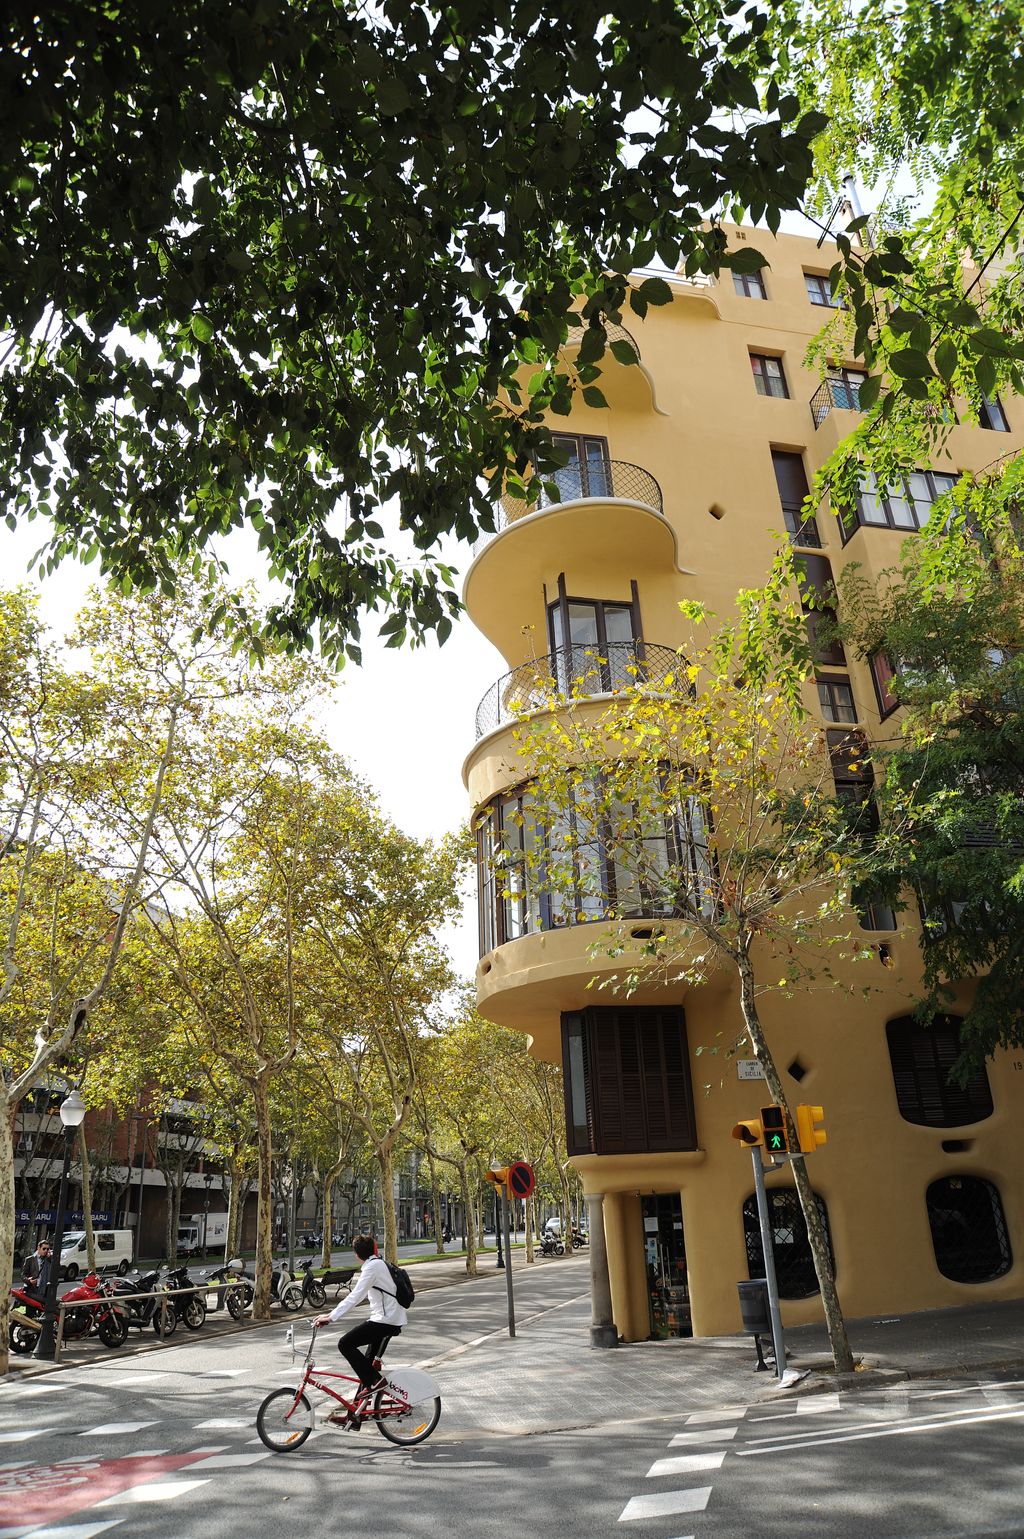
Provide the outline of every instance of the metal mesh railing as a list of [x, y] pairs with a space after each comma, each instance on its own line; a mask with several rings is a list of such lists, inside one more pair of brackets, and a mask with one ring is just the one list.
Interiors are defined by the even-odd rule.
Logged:
[[847, 381], [840, 379], [826, 379], [812, 397], [810, 403], [810, 408], [815, 428], [819, 427], [833, 408], [847, 410], [860, 411], [860, 383]]
[[536, 476], [528, 485], [529, 496], [521, 498], [504, 493], [497, 525], [500, 529], [530, 513], [564, 503], [590, 499], [599, 500], [617, 499], [639, 503], [659, 514], [663, 514], [663, 499], [659, 484], [649, 472], [632, 463], [612, 460], [577, 461], [543, 476]]
[[[623, 326], [617, 323], [606, 323], [604, 328], [606, 337], [606, 359], [615, 358], [610, 348], [614, 342], [625, 342], [632, 350], [638, 362], [641, 357], [640, 348], [632, 334]], [[588, 328], [588, 323], [581, 317], [570, 317], [566, 346], [578, 346]]]
[[610, 644], [602, 650], [595, 646], [577, 645], [558, 649], [547, 656], [523, 664], [498, 680], [481, 699], [476, 712], [476, 735], [477, 739], [531, 711], [550, 707], [561, 699], [613, 693], [641, 682], [653, 683], [678, 669], [680, 662], [678, 653], [670, 647], [635, 641]]

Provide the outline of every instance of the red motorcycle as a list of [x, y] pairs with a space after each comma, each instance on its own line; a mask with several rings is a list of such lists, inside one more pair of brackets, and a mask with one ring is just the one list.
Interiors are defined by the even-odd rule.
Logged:
[[44, 1308], [42, 1298], [24, 1285], [11, 1287], [11, 1306], [9, 1336], [10, 1349], [17, 1354], [27, 1355], [33, 1351], [37, 1342]]
[[102, 1299], [104, 1304], [93, 1307], [66, 1308], [64, 1315], [63, 1340], [87, 1336], [95, 1329], [104, 1345], [111, 1348], [123, 1346], [129, 1331], [127, 1312], [113, 1297], [114, 1290], [112, 1284], [101, 1280], [96, 1272], [89, 1272], [78, 1286], [68, 1290], [61, 1296], [60, 1303], [66, 1306]]

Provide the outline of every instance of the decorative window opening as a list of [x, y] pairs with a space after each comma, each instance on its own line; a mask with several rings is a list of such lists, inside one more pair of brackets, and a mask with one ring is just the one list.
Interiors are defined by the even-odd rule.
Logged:
[[926, 1202], [936, 1263], [943, 1276], [962, 1283], [979, 1283], [991, 1281], [1007, 1273], [1012, 1265], [1012, 1251], [1003, 1208], [997, 1188], [987, 1179], [966, 1175], [952, 1175], [933, 1182], [927, 1189]]
[[987, 1074], [983, 1066], [962, 1085], [950, 1081], [950, 1073], [961, 1054], [962, 1020], [952, 1016], [937, 1016], [929, 1027], [923, 1025], [909, 1015], [889, 1022], [885, 1028], [899, 1112], [904, 1119], [914, 1124], [936, 1127], [956, 1127], [981, 1121], [992, 1114], [993, 1104]]
[[[769, 1188], [767, 1195], [774, 1259], [780, 1297], [793, 1300], [811, 1297], [819, 1291], [806, 1225], [796, 1192], [791, 1188]], [[757, 1210], [756, 1196], [752, 1194], [743, 1203], [742, 1216], [749, 1278], [765, 1277], [764, 1256]], [[814, 1194], [825, 1233], [833, 1272], [835, 1265], [826, 1204], [820, 1195]]]
[[799, 1083], [805, 1078], [808, 1071], [798, 1058], [794, 1058], [787, 1070], [788, 1075]]

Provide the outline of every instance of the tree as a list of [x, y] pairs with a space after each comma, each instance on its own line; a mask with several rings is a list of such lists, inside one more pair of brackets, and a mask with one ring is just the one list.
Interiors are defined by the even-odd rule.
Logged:
[[962, 1055], [954, 1073], [965, 1077], [997, 1048], [1024, 1045], [1024, 614], [1021, 552], [1009, 523], [1001, 531], [998, 560], [961, 525], [939, 542], [906, 542], [900, 566], [883, 575], [882, 583], [868, 582], [857, 568], [847, 568], [840, 583], [844, 636], [864, 657], [882, 652], [896, 670], [888, 688], [902, 711], [896, 728], [875, 754], [885, 775], [879, 797], [882, 814], [907, 825], [911, 837], [894, 846], [892, 866], [875, 881], [876, 894], [899, 908], [914, 894], [922, 908], [923, 1015], [929, 1019], [952, 1000], [951, 981], [976, 980], [961, 1035]]
[[[631, 992], [642, 981], [701, 983], [722, 964], [734, 972], [748, 1048], [760, 1062], [772, 1100], [785, 1109], [795, 1147], [790, 1108], [760, 1009], [765, 994], [816, 980], [838, 986], [829, 958], [831, 947], [855, 956], [865, 950], [850, 934], [849, 891], [885, 860], [888, 839], [865, 840], [865, 808], [838, 802], [822, 733], [808, 722], [802, 695], [811, 673], [801, 610], [788, 596], [787, 568], [781, 561], [768, 588], [741, 593], [736, 618], [715, 628], [699, 605], [683, 605], [695, 640], [676, 668], [641, 678], [608, 707], [553, 697], [551, 714], [532, 718], [516, 729], [523, 769], [530, 778], [527, 818], [528, 881], [568, 923], [604, 915], [612, 924], [594, 950], [620, 960], [610, 975], [607, 962], [594, 981]], [[853, 1367], [822, 1221], [803, 1160], [795, 1159], [793, 1177], [807, 1229], [837, 1372]], [[657, 920], [649, 941], [631, 940], [637, 914]]]
[[[176, 585], [175, 564], [230, 528], [250, 527], [286, 594], [264, 623], [274, 636], [300, 646], [318, 629], [324, 647], [355, 652], [360, 613], [380, 607], [389, 639], [447, 629], [456, 602], [446, 569], [430, 556], [439, 534], [493, 528], [492, 504], [506, 469], [521, 469], [543, 406], [565, 409], [571, 378], [559, 357], [570, 309], [586, 300], [594, 334], [572, 386], [596, 401], [604, 316], [669, 298], [660, 279], [629, 285], [624, 275], [657, 257], [692, 273], [746, 260], [727, 252], [714, 218], [725, 203], [777, 224], [780, 212], [797, 206], [810, 170], [809, 142], [824, 120], [780, 92], [757, 6], [663, 0], [643, 10], [591, 0], [365, 6], [334, 0], [180, 0], [174, 5], [64, 0], [40, 9], [15, 0], [0, 22], [2, 297], [7, 330], [0, 384], [0, 487], [12, 521], [42, 510], [53, 519], [52, 557], [75, 550], [130, 583]], [[384, 531], [379, 506], [394, 497], [420, 556], [403, 565]], [[524, 365], [534, 380], [523, 401], [514, 380]], [[494, 408], [508, 386], [510, 409]]]

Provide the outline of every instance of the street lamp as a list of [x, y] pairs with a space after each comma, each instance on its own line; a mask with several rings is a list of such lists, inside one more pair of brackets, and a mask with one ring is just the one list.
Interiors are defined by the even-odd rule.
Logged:
[[50, 1270], [44, 1297], [44, 1308], [39, 1339], [34, 1355], [38, 1359], [54, 1361], [56, 1357], [55, 1324], [58, 1316], [57, 1293], [64, 1228], [69, 1172], [75, 1136], [84, 1119], [87, 1108], [78, 1090], [74, 1088], [60, 1106], [59, 1113], [64, 1128], [65, 1144], [53, 1238]]
[[208, 1216], [210, 1205], [210, 1189], [213, 1179], [213, 1172], [205, 1172], [203, 1178], [206, 1187], [203, 1208], [203, 1238], [202, 1247], [203, 1259], [207, 1260], [207, 1238]]

